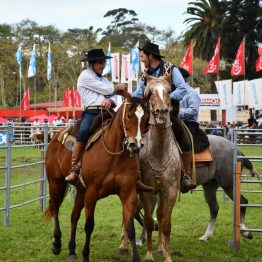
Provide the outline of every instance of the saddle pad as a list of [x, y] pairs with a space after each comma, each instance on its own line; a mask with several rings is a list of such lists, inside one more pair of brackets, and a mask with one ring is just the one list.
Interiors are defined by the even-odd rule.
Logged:
[[85, 148], [85, 150], [88, 150], [91, 145], [101, 136], [104, 131], [108, 126], [109, 125], [106, 125], [101, 128], [90, 137]]
[[198, 164], [207, 164], [212, 162], [213, 160], [213, 159], [210, 148], [206, 148], [205, 150], [198, 153], [196, 153], [194, 154], [195, 158], [195, 163]]

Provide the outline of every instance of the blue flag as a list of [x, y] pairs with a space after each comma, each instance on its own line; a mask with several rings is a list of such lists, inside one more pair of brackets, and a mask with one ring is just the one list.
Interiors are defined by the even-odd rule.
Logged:
[[51, 51], [50, 42], [49, 43], [48, 55], [47, 62], [47, 79], [48, 81], [52, 79], [51, 78], [52, 74], [51, 75], [52, 67], [52, 55]]
[[136, 80], [138, 76], [139, 66], [139, 52], [138, 47], [139, 43], [137, 41], [137, 44], [132, 48], [131, 53], [132, 62], [131, 65], [131, 75], [133, 80]]
[[22, 52], [21, 47], [20, 45], [16, 53], [16, 59], [19, 66], [19, 71], [20, 77], [21, 79], [22, 71]]
[[28, 77], [31, 77], [36, 76], [36, 54], [35, 49], [35, 45], [34, 43], [33, 48], [31, 55], [29, 66], [28, 73]]
[[[111, 74], [111, 59], [107, 59], [106, 62], [105, 69], [104, 67], [103, 74], [101, 75]], [[107, 51], [107, 56], [111, 56], [111, 42], [109, 42], [108, 53]]]

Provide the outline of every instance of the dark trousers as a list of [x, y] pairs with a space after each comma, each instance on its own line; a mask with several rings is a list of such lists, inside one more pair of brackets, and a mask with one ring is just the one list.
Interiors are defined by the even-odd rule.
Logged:
[[191, 147], [191, 143], [190, 138], [182, 122], [177, 116], [172, 114], [171, 116], [172, 128], [175, 135], [177, 141], [183, 153], [184, 152], [188, 152], [192, 151]]
[[90, 137], [91, 133], [90, 132], [91, 126], [95, 117], [102, 112], [98, 109], [87, 110], [87, 109], [82, 112], [81, 119], [80, 129], [76, 139], [79, 142], [86, 143]]

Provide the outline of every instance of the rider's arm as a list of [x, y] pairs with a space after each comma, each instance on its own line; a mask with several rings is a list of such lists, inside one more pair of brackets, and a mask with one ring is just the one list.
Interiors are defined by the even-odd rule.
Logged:
[[197, 122], [198, 120], [199, 111], [200, 103], [200, 98], [196, 90], [191, 89], [186, 96], [181, 102], [179, 112], [178, 117], [183, 120], [186, 121], [186, 120], [193, 121]]
[[172, 81], [176, 87], [176, 90], [174, 91], [170, 94], [171, 98], [177, 101], [181, 101], [186, 94], [187, 94], [188, 90], [187, 86], [178, 68], [176, 67], [174, 67], [172, 71]]

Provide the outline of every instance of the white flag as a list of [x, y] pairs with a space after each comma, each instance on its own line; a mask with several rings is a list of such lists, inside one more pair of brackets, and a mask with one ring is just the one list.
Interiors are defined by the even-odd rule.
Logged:
[[113, 58], [111, 60], [112, 80], [112, 82], [116, 82], [119, 83], [120, 81], [120, 68], [119, 53], [112, 53], [111, 55]]
[[124, 83], [128, 83], [130, 78], [130, 54], [124, 55], [123, 53], [122, 55], [122, 59], [121, 76], [121, 82]]
[[236, 106], [243, 106], [248, 104], [248, 101], [246, 93], [246, 89], [248, 82], [249, 81], [236, 81], [238, 82], [233, 82], [233, 105]]
[[136, 81], [138, 80], [139, 64], [139, 49], [138, 51], [139, 42], [137, 42], [137, 44], [132, 48], [131, 53], [132, 62], [131, 63], [131, 79]]
[[[111, 59], [106, 59], [106, 63], [105, 67], [103, 71], [103, 75], [102, 73], [103, 76], [107, 74], [111, 74]], [[111, 42], [109, 42], [108, 53], [107, 51], [107, 56], [111, 56]]]
[[247, 91], [248, 103], [249, 108], [261, 109], [262, 107], [262, 94], [261, 90], [262, 84], [262, 78], [258, 79], [256, 79], [254, 80], [248, 81], [247, 87]]
[[50, 42], [49, 43], [48, 55], [47, 62], [47, 79], [48, 81], [51, 80], [52, 74], [51, 75], [52, 69], [52, 55], [51, 51]]
[[29, 66], [28, 73], [28, 77], [31, 77], [36, 76], [36, 54], [35, 49], [35, 45], [34, 43], [33, 48], [31, 55]]
[[230, 80], [215, 81], [215, 82], [217, 89], [220, 101], [220, 105], [221, 109], [231, 108], [232, 106], [232, 79], [228, 79]]

